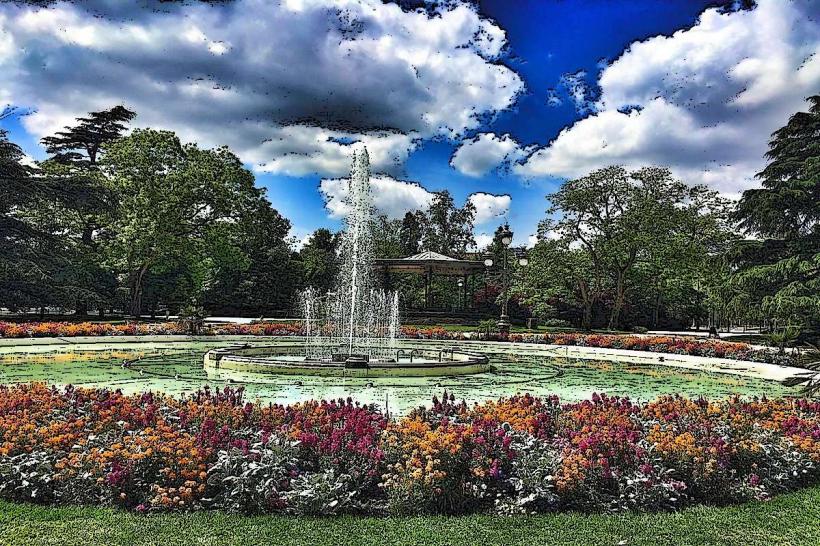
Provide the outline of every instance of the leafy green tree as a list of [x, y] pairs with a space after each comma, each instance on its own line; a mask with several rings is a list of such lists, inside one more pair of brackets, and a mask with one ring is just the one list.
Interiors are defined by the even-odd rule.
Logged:
[[659, 279], [654, 289], [658, 294], [665, 289], [664, 276], [676, 275], [688, 259], [694, 260], [698, 254], [714, 252], [724, 234], [728, 203], [703, 186], [690, 187], [672, 177], [667, 168], [648, 167], [629, 172], [622, 167], [615, 166], [597, 170], [582, 178], [568, 181], [556, 193], [549, 196], [552, 205], [547, 214], [561, 219], [544, 221], [541, 231], [551, 231], [557, 234], [565, 248], [581, 249], [586, 253], [592, 277], [605, 276], [612, 287], [608, 329], [620, 327], [630, 282], [639, 267], [650, 268]]
[[131, 121], [136, 117], [136, 113], [122, 106], [117, 106], [110, 109], [97, 112], [92, 112], [86, 117], [77, 118], [78, 124], [71, 127], [67, 127], [62, 131], [58, 131], [55, 135], [43, 138], [41, 142], [46, 148], [47, 153], [52, 154], [52, 160], [76, 166], [95, 167], [99, 156], [101, 152], [107, 144], [121, 137], [127, 129], [127, 123]]
[[320, 228], [313, 233], [299, 253], [303, 268], [305, 284], [315, 287], [320, 293], [325, 293], [332, 289], [339, 267], [338, 251], [340, 242], [339, 237], [326, 228]]
[[259, 198], [254, 211], [244, 216], [237, 222], [229, 224], [221, 223], [217, 227], [231, 231], [223, 237], [213, 237], [217, 241], [227, 241], [231, 244], [217, 247], [219, 252], [210, 252], [209, 258], [213, 263], [214, 281], [207, 294], [205, 308], [229, 314], [257, 315], [268, 315], [290, 309], [295, 301], [296, 291], [303, 285], [303, 269], [291, 250], [288, 234], [292, 225], [264, 198]]
[[423, 226], [424, 215], [419, 211], [408, 211], [402, 219], [399, 235], [401, 252], [401, 256], [405, 257], [417, 254], [421, 251], [421, 243], [423, 235]]
[[666, 230], [663, 234], [650, 240], [636, 265], [642, 278], [632, 285], [642, 289], [646, 296], [641, 307], [650, 311], [644, 323], [652, 327], [658, 327], [662, 310], [666, 309], [668, 314], [674, 314], [674, 309], [687, 312], [685, 317], [682, 312], [676, 318], [685, 326], [688, 319], [696, 314], [696, 308], [703, 295], [697, 292], [696, 287], [705, 286], [700, 280], [709, 277], [709, 272], [716, 266], [730, 246], [737, 238], [730, 219], [733, 204], [715, 191], [702, 186], [687, 188], [682, 198], [666, 211], [667, 216], [662, 223]]
[[582, 328], [589, 329], [593, 327], [593, 315], [596, 308], [602, 301], [607, 288], [606, 279], [602, 271], [595, 268], [587, 251], [569, 248], [564, 241], [541, 237], [534, 247], [528, 253], [528, 266], [521, 269], [514, 291], [524, 304], [531, 308], [534, 315], [542, 319], [552, 318], [561, 307], [580, 310], [579, 322]]
[[42, 184], [32, 176], [32, 169], [23, 163], [23, 152], [18, 145], [8, 140], [7, 131], [0, 129], [0, 303], [11, 308], [17, 308], [28, 303], [32, 281], [37, 275], [41, 278], [47, 276], [38, 260], [37, 249], [33, 241], [41, 235], [34, 227], [16, 214], [19, 207], [29, 205], [41, 196], [44, 189]]
[[376, 216], [372, 222], [371, 233], [373, 240], [373, 250], [376, 258], [400, 258], [403, 254], [403, 247], [401, 237], [402, 220], [391, 220], [384, 214]]
[[65, 206], [74, 201], [85, 191], [83, 187], [64, 185], [34, 166], [25, 163], [22, 148], [9, 140], [6, 131], [0, 129], [0, 305], [14, 309], [19, 309], [34, 306], [40, 307], [65, 304], [65, 292], [70, 288], [70, 279], [66, 278], [66, 267], [70, 256], [60, 236], [50, 223], [40, 223], [34, 211], [53, 203]]
[[758, 175], [763, 188], [746, 190], [737, 206], [736, 218], [747, 233], [760, 239], [744, 241], [736, 256], [736, 263], [741, 269], [735, 276], [735, 281], [753, 293], [762, 303], [764, 312], [769, 316], [779, 320], [782, 326], [798, 324], [816, 331], [820, 329], [820, 94], [808, 98], [810, 106], [808, 112], [799, 112], [793, 115], [785, 126], [773, 133], [766, 156], [769, 161], [766, 167]]
[[[244, 168], [238, 158], [226, 148], [203, 150], [192, 144], [182, 144], [172, 131], [139, 130], [110, 144], [106, 149], [104, 168], [120, 198], [108, 248], [114, 265], [127, 276], [131, 315], [139, 315], [142, 311], [142, 299], [146, 276], [166, 264], [185, 257], [208, 257], [207, 249], [230, 244], [226, 236], [227, 230], [217, 228], [220, 224], [236, 222], [257, 210], [261, 190], [255, 188], [253, 175]], [[211, 274], [205, 271], [193, 276], [192, 298], [200, 298], [206, 289]], [[194, 260], [202, 269], [212, 270], [212, 260]]]
[[457, 208], [449, 191], [445, 190], [437, 193], [425, 214], [422, 237], [424, 249], [447, 255], [456, 256], [462, 255], [471, 247], [475, 247], [475, 241], [473, 237], [473, 226], [475, 215], [475, 206], [468, 200], [462, 208]]

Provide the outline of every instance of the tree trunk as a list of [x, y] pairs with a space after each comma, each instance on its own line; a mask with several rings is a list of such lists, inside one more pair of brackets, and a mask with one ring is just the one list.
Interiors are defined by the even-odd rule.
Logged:
[[624, 284], [624, 272], [619, 272], [617, 277], [616, 286], [616, 295], [609, 321], [608, 329], [613, 330], [619, 326], [620, 320], [620, 316], [623, 303], [625, 287]]
[[593, 302], [586, 284], [584, 280], [579, 280], [578, 284], [583, 304], [582, 329], [586, 330], [590, 330], [592, 325], [592, 314]]
[[659, 315], [662, 299], [662, 294], [660, 290], [658, 290], [655, 301], [655, 305], [653, 310], [653, 314], [652, 321], [653, 328], [657, 329], [659, 321]]
[[[87, 249], [91, 249], [93, 246], [93, 241], [94, 223], [89, 220], [84, 221], [81, 237], [81, 242]], [[83, 300], [76, 303], [75, 315], [84, 317], [88, 315], [89, 305], [87, 300]]]
[[149, 265], [148, 263], [144, 263], [138, 270], [133, 273], [130, 294], [131, 299], [130, 304], [130, 314], [133, 316], [138, 318], [141, 314], [143, 285], [143, 278], [148, 269]]
[[591, 330], [592, 324], [592, 302], [584, 302], [584, 308], [582, 322], [582, 329], [587, 330], [587, 331]]

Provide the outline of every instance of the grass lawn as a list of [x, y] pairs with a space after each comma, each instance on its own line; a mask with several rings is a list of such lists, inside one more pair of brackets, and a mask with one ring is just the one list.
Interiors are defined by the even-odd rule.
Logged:
[[142, 516], [101, 508], [52, 508], [0, 502], [0, 545], [32, 545], [44, 544], [75, 545], [220, 545], [249, 544], [337, 546], [351, 544], [377, 545], [394, 544], [419, 545], [618, 545], [689, 545], [700, 544], [777, 545], [820, 545], [820, 486], [778, 497], [766, 503], [751, 503], [725, 508], [699, 507], [672, 514], [635, 514], [611, 516], [570, 514], [507, 518], [493, 516], [390, 518], [328, 518], [324, 519], [271, 516], [247, 517], [212, 512], [180, 515], [158, 515]]

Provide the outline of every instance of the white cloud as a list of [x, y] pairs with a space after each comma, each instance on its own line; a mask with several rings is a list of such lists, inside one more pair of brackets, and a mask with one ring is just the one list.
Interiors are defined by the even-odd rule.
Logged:
[[481, 16], [470, 2], [449, 2], [424, 10], [402, 10], [398, 5], [377, 0], [292, 0], [282, 3], [263, 0], [238, 0], [228, 3], [165, 3], [161, 10], [133, 3], [78, 1], [49, 3], [49, 6], [0, 2], [0, 101], [37, 110], [23, 120], [28, 131], [38, 138], [50, 134], [87, 112], [123, 104], [139, 113], [134, 125], [173, 129], [184, 139], [206, 146], [229, 145], [245, 160], [266, 171], [289, 174], [319, 173], [324, 176], [343, 176], [349, 168], [345, 158], [349, 141], [366, 141], [376, 170], [394, 170], [422, 138], [456, 138], [478, 127], [483, 119], [511, 106], [523, 86], [522, 78], [498, 61], [507, 41], [504, 30]]
[[516, 141], [508, 134], [499, 136], [494, 133], [479, 133], [474, 138], [463, 141], [452, 156], [450, 164], [461, 173], [475, 177], [479, 177], [494, 169], [522, 158], [526, 156], [526, 151], [521, 149]]
[[[374, 206], [378, 214], [384, 214], [393, 219], [402, 218], [407, 212], [419, 210], [426, 211], [436, 195], [416, 182], [396, 179], [388, 175], [372, 175], [371, 180], [371, 193]], [[496, 195], [479, 192], [470, 195], [468, 199], [476, 208], [475, 225], [479, 226], [493, 220], [497, 220], [508, 213], [511, 202], [510, 195]], [[321, 180], [319, 188], [325, 200], [325, 206], [331, 218], [344, 218], [349, 211], [345, 199], [349, 193], [349, 178], [329, 178]]]
[[820, 90], [820, 26], [817, 19], [817, 3], [811, 0], [760, 0], [753, 10], [730, 12], [708, 8], [691, 29], [681, 30], [670, 36], [659, 36], [631, 44], [623, 55], [602, 71], [599, 82], [601, 96], [595, 106], [598, 112], [563, 130], [553, 142], [533, 153], [524, 164], [513, 167], [519, 175], [576, 177], [611, 163], [634, 167], [647, 164], [668, 165], [677, 176], [690, 183], [705, 183], [732, 196], [755, 184], [752, 176], [762, 168], [770, 134], [785, 123], [792, 113], [807, 108], [804, 99]]
[[485, 232], [481, 232], [479, 233], [475, 233], [474, 236], [475, 241], [477, 250], [482, 251], [484, 250], [492, 243], [494, 236], [493, 234]]
[[[561, 78], [559, 84], [567, 93], [574, 105], [577, 112], [582, 115], [587, 115], [596, 111], [594, 96], [594, 92], [587, 82], [587, 72], [583, 70], [579, 70], [575, 72], [564, 74]], [[558, 105], [552, 100], [551, 105]], [[551, 98], [548, 97], [548, 103]]]
[[35, 159], [29, 155], [24, 153], [20, 159], [20, 163], [23, 165], [30, 167], [37, 167], [37, 163]]
[[511, 195], [495, 195], [487, 193], [479, 192], [470, 195], [468, 199], [476, 208], [476, 212], [474, 221], [475, 225], [481, 225], [500, 218], [504, 216], [509, 212], [511, 201]]
[[[385, 175], [371, 176], [371, 192], [373, 199], [373, 204], [379, 214], [384, 214], [393, 219], [403, 217], [408, 211], [421, 210], [426, 210], [429, 206], [435, 195], [417, 183], [401, 180]], [[348, 207], [344, 200], [349, 193], [349, 178], [336, 178], [334, 179], [323, 179], [320, 184], [320, 190], [325, 199], [326, 207], [332, 218], [343, 218], [348, 213]]]
[[304, 246], [308, 243], [313, 233], [311, 230], [292, 226], [288, 234], [288, 237], [291, 241], [291, 249], [297, 252], [301, 251]]
[[274, 129], [272, 136], [247, 155], [248, 160], [254, 163], [258, 171], [298, 176], [314, 173], [323, 173], [342, 174], [349, 171], [353, 143], [363, 143], [367, 148], [372, 169], [378, 172], [389, 172], [397, 169], [406, 159], [408, 155], [416, 146], [419, 139], [417, 134], [406, 134], [380, 131], [368, 133], [348, 133], [303, 125], [293, 125]]

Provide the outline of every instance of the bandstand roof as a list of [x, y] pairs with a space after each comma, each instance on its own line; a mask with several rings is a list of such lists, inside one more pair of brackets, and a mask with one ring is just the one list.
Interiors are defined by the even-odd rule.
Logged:
[[395, 273], [403, 273], [424, 275], [429, 273], [435, 275], [463, 276], [483, 271], [484, 267], [483, 262], [470, 260], [461, 260], [432, 251], [425, 251], [408, 257], [396, 259], [380, 259], [374, 260], [374, 269]]

